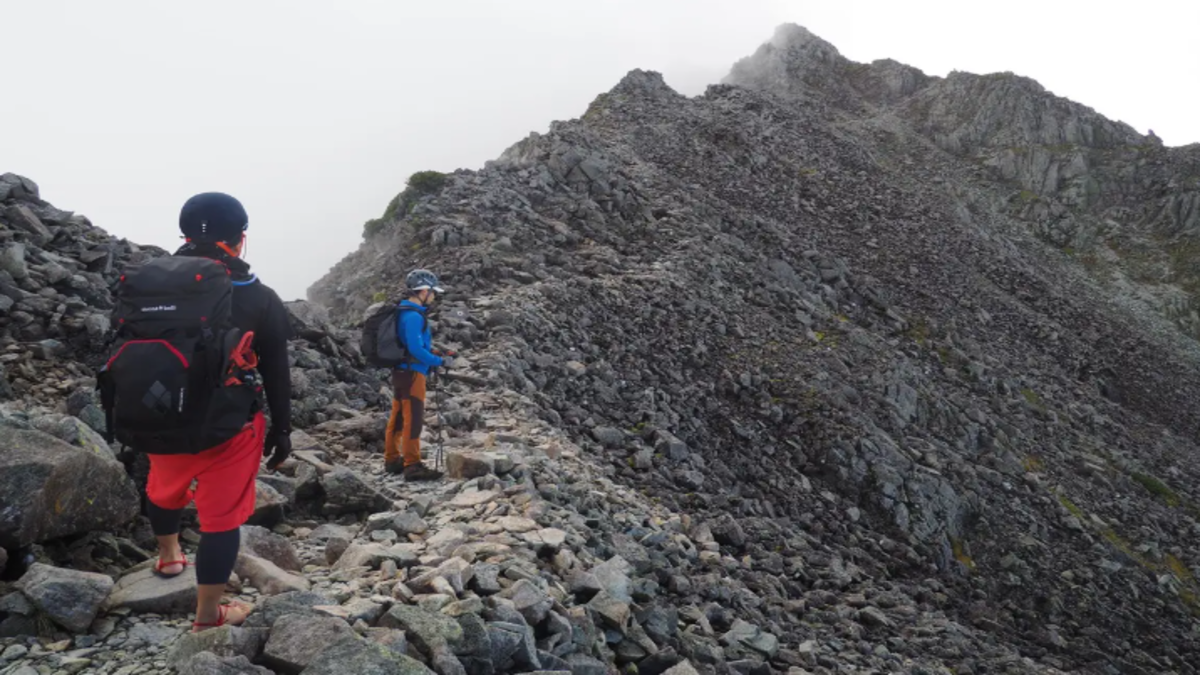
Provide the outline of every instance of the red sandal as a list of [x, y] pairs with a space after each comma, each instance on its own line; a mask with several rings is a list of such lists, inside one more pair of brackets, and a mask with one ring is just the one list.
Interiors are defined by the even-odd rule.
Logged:
[[233, 601], [227, 604], [218, 605], [218, 620], [213, 623], [209, 623], [193, 622], [193, 633], [202, 632], [203, 629], [216, 628], [226, 625], [228, 613], [230, 606], [235, 605], [246, 611], [247, 615], [253, 610], [253, 606], [236, 601]]
[[[186, 555], [181, 554], [181, 559], [173, 561], [164, 561], [159, 558], [153, 570], [153, 574], [159, 578], [168, 579], [176, 577], [183, 573], [188, 565], [190, 564], [186, 558]], [[184, 568], [174, 574], [166, 574], [162, 572], [163, 568], [176, 564], [180, 565]]]

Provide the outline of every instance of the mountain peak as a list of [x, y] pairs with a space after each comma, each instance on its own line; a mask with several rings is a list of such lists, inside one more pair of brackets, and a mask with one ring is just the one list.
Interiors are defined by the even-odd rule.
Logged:
[[658, 94], [677, 94], [666, 82], [660, 72], [635, 69], [627, 73], [613, 90], [615, 92], [636, 92]]
[[850, 63], [835, 46], [803, 27], [795, 24], [785, 24], [778, 27], [771, 39], [764, 43], [751, 55], [736, 62], [721, 83], [785, 94], [804, 99], [814, 91], [826, 89], [831, 86], [836, 89], [845, 84], [834, 74]]
[[777, 27], [772, 37], [764, 46], [769, 46], [775, 49], [793, 53], [803, 52], [811, 54], [834, 55], [840, 57], [840, 53], [835, 46], [804, 27], [793, 23], [786, 23]]

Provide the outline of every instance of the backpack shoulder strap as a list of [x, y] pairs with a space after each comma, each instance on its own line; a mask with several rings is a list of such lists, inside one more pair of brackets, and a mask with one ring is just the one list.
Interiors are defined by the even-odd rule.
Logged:
[[428, 313], [420, 311], [413, 307], [405, 306], [401, 304], [396, 304], [397, 315], [397, 327], [399, 328], [404, 312], [416, 312], [420, 314], [422, 318], [422, 331], [428, 329]]
[[404, 342], [403, 327], [403, 317], [405, 312], [412, 311], [414, 310], [412, 308], [406, 307], [398, 303], [394, 305], [397, 335], [402, 345]]

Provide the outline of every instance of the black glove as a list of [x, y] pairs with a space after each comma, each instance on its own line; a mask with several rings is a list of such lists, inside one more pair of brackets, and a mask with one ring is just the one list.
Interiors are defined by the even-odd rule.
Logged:
[[266, 435], [263, 454], [268, 457], [267, 470], [275, 471], [289, 456], [292, 449], [289, 430], [281, 429], [272, 426]]

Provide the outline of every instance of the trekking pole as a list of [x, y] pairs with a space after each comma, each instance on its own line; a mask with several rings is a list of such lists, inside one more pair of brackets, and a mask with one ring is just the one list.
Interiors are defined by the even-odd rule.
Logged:
[[438, 423], [438, 427], [435, 444], [435, 470], [441, 471], [443, 469], [444, 457], [445, 426], [446, 422], [442, 412], [443, 408], [443, 400], [441, 394], [441, 375], [439, 371], [434, 370], [434, 376], [431, 380], [434, 401]]

